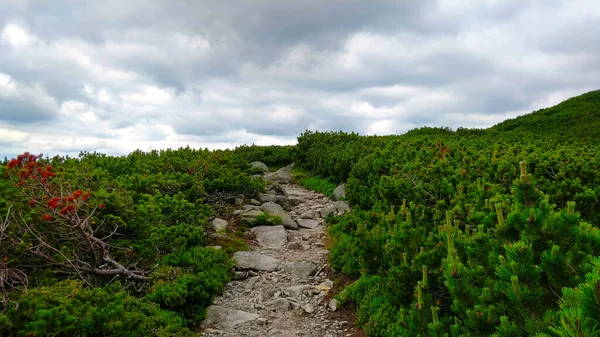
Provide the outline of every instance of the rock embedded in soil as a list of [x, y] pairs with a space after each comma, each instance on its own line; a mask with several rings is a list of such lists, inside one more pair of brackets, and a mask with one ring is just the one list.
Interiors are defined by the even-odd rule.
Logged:
[[258, 319], [260, 315], [239, 310], [231, 309], [215, 305], [207, 307], [206, 315], [206, 319], [201, 323], [201, 327], [204, 328], [211, 326], [215, 326], [222, 329], [229, 329]]
[[289, 249], [300, 249], [302, 247], [300, 243], [301, 242], [291, 242], [287, 244], [286, 248]]
[[319, 225], [319, 221], [311, 219], [303, 219], [301, 218], [297, 220], [298, 227], [311, 229], [315, 228]]
[[338, 306], [338, 301], [334, 298], [328, 303], [328, 307], [330, 310], [335, 312], [337, 310]]
[[272, 307], [274, 310], [279, 311], [286, 311], [290, 310], [291, 306], [291, 304], [287, 299], [283, 298], [278, 298], [268, 303], [268, 306]]
[[304, 291], [312, 288], [312, 286], [307, 284], [303, 284], [301, 285], [297, 285], [288, 287], [284, 289], [284, 293], [289, 296], [294, 297], [299, 297]]
[[218, 232], [220, 231], [224, 231], [227, 227], [228, 223], [227, 221], [222, 219], [217, 218], [213, 220], [211, 224], [213, 229]]
[[249, 269], [260, 271], [270, 271], [268, 272], [276, 271], [281, 263], [282, 262], [278, 259], [263, 255], [255, 252], [245, 251], [239, 251], [234, 253], [232, 258], [237, 268], [244, 270]]
[[283, 270], [292, 276], [298, 278], [305, 278], [313, 275], [316, 271], [317, 267], [314, 263], [307, 261], [296, 261], [292, 262], [288, 262], [283, 265]]
[[265, 248], [273, 248], [278, 249], [284, 247], [288, 242], [287, 238], [287, 234], [282, 224], [277, 226], [260, 226], [252, 228], [251, 231], [255, 236], [260, 245]]

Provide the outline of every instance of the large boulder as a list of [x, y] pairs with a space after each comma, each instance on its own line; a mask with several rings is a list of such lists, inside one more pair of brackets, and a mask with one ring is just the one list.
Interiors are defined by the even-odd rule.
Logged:
[[287, 234], [283, 226], [279, 225], [280, 226], [260, 226], [252, 228], [251, 231], [256, 236], [257, 240], [262, 247], [278, 249], [284, 247], [288, 242], [287, 238]]
[[262, 170], [264, 172], [268, 172], [269, 170], [266, 164], [263, 163], [258, 161], [256, 161], [251, 163], [251, 166], [254, 170], [254, 168], [258, 168]]
[[260, 254], [255, 252], [243, 251], [239, 251], [234, 253], [232, 259], [236, 267], [243, 270], [250, 269], [258, 271], [265, 271], [270, 272], [277, 271], [281, 262], [279, 259], [274, 258]]
[[278, 216], [282, 218], [284, 227], [290, 229], [298, 229], [298, 226], [289, 213], [284, 210], [281, 205], [277, 204], [273, 202], [267, 202], [261, 206], [261, 209], [266, 212], [270, 215], [274, 216]]
[[340, 185], [333, 191], [333, 199], [336, 200], [344, 200], [346, 196], [345, 191], [346, 193], [346, 185], [345, 183]]
[[212, 305], [207, 308], [205, 320], [201, 323], [201, 327], [204, 328], [214, 326], [220, 329], [230, 329], [235, 327], [258, 319], [260, 315], [243, 311], [228, 308], [216, 305]]

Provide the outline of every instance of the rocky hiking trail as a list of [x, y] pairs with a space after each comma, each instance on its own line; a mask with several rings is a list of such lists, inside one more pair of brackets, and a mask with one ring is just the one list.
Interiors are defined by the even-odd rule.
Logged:
[[[345, 201], [332, 201], [322, 194], [308, 190], [292, 182], [291, 175], [292, 165], [272, 173], [266, 172], [263, 179], [274, 182], [267, 191], [242, 209], [235, 211], [242, 221], [251, 222], [264, 212], [282, 217], [283, 225], [253, 227], [250, 231], [255, 238], [248, 240], [249, 250], [234, 253], [233, 258], [236, 269], [235, 280], [228, 284], [223, 294], [215, 299], [214, 304], [208, 308], [206, 318], [202, 325], [204, 336], [226, 337], [241, 336], [314, 336], [319, 337], [364, 336], [352, 323], [354, 318], [348, 310], [337, 310], [336, 301], [332, 299], [334, 284], [328, 279], [329, 267], [327, 263], [329, 253], [322, 242], [326, 234], [325, 219], [329, 213], [340, 214], [351, 210]], [[222, 221], [217, 220], [212, 225], [224, 229]]]

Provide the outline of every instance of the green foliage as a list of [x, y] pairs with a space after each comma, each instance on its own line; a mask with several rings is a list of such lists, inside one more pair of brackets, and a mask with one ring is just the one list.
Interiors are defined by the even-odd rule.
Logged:
[[292, 155], [294, 147], [292, 146], [271, 146], [243, 145], [235, 148], [234, 153], [248, 162], [260, 161], [270, 167], [278, 167], [285, 166], [293, 162], [293, 157]]
[[354, 210], [351, 214], [329, 219], [332, 244], [330, 260], [333, 269], [357, 280], [338, 298], [357, 310], [358, 324], [371, 336], [598, 336], [598, 270], [594, 257], [600, 255], [600, 232], [595, 225], [600, 221], [600, 169], [600, 147], [597, 142], [600, 113], [600, 92], [592, 92], [540, 111], [508, 121], [486, 130], [431, 128], [416, 129], [400, 136], [366, 137], [338, 132], [321, 133], [308, 131], [299, 137], [294, 156], [307, 173], [335, 183], [347, 181], [346, 195]]
[[183, 313], [186, 317], [198, 320], [203, 319], [204, 309], [210, 305], [214, 296], [222, 291], [226, 283], [230, 280], [232, 267], [228, 257], [225, 253], [211, 248], [197, 247], [192, 249], [167, 255], [161, 260], [164, 267], [152, 273], [153, 285], [151, 290], [145, 299], [159, 304], [161, 308]]
[[[193, 335], [187, 329], [203, 317], [205, 309], [222, 290], [231, 277], [232, 266], [228, 256], [234, 251], [248, 249], [240, 239], [219, 243], [225, 248], [221, 251], [202, 247], [207, 244], [206, 230], [208, 219], [224, 205], [241, 196], [250, 197], [263, 189], [263, 180], [253, 178], [249, 163], [233, 151], [213, 151], [183, 148], [176, 150], [167, 150], [146, 152], [136, 151], [126, 156], [113, 157], [97, 153], [81, 153], [79, 158], [57, 157], [40, 160], [45, 164], [51, 164], [62, 184], [74, 190], [92, 191], [89, 203], [103, 206], [92, 216], [92, 227], [99, 237], [106, 237], [112, 257], [119, 263], [139, 270], [152, 271], [147, 282], [134, 285], [123, 279], [123, 285], [115, 281], [112, 276], [94, 278], [87, 287], [69, 279], [69, 275], [56, 272], [50, 264], [6, 246], [4, 240], [0, 248], [1, 257], [7, 257], [6, 267], [22, 269], [29, 277], [28, 293], [21, 296], [18, 288], [9, 296], [11, 301], [0, 319], [0, 325], [7, 335], [31, 334], [36, 335], [140, 335]], [[0, 216], [4, 218], [9, 207], [42, 230], [44, 237], [52, 239], [52, 227], [39, 223], [43, 217], [2, 173], [0, 179]], [[78, 242], [60, 242], [60, 252], [69, 257]], [[74, 300], [71, 292], [85, 294], [83, 299]], [[277, 219], [268, 217], [264, 222], [277, 223]], [[272, 155], [280, 152], [274, 148]]]
[[307, 176], [304, 172], [296, 170], [294, 173], [297, 182], [301, 185], [309, 189], [322, 193], [328, 197], [332, 197], [334, 189], [338, 186], [336, 184], [320, 177], [321, 176]]
[[103, 287], [95, 288], [86, 288], [79, 281], [67, 280], [51, 286], [33, 288], [11, 303], [5, 312], [0, 315], [0, 330], [3, 335], [22, 336], [145, 336], [153, 335], [158, 336], [196, 336], [186, 327], [187, 322], [177, 314], [169, 311], [162, 310], [155, 304], [131, 296], [121, 290], [122, 286], [118, 283]]
[[283, 224], [283, 220], [280, 216], [276, 216], [270, 215], [266, 212], [263, 212], [263, 214], [256, 217], [255, 221], [254, 221], [248, 224], [252, 227], [263, 226], [272, 226], [281, 225]]

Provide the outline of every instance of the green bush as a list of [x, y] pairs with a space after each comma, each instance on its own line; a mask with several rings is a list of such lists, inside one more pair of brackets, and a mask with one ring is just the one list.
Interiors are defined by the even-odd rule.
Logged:
[[98, 288], [85, 288], [80, 281], [67, 280], [51, 286], [33, 288], [19, 298], [12, 301], [7, 310], [0, 317], [0, 330], [3, 335], [20, 336], [145, 336], [153, 335], [160, 336], [193, 336], [197, 335], [188, 329], [186, 320], [175, 313], [161, 309], [155, 304], [131, 296], [121, 290], [122, 286], [118, 283]]
[[203, 318], [205, 309], [212, 303], [213, 297], [222, 292], [226, 283], [231, 279], [232, 265], [227, 255], [223, 252], [210, 248], [196, 247], [189, 250], [174, 253], [164, 256], [161, 262], [164, 267], [156, 271], [151, 276], [153, 280], [152, 289], [144, 299], [159, 304], [161, 308], [183, 313], [188, 318], [198, 320]]

